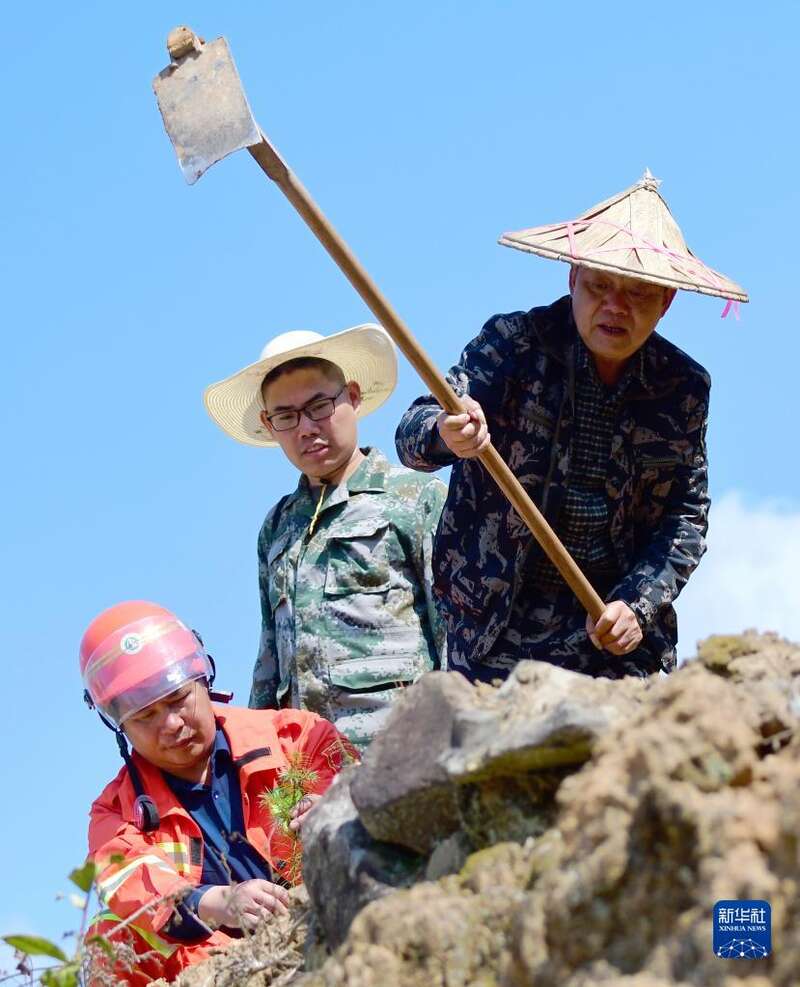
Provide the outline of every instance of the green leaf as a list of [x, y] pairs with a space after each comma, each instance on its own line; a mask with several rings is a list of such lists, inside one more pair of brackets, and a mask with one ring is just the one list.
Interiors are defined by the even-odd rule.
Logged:
[[70, 962], [58, 967], [54, 967], [47, 970], [43, 971], [40, 977], [41, 984], [45, 987], [78, 987], [79, 979], [80, 966], [78, 962]]
[[84, 892], [88, 894], [91, 889], [93, 883], [96, 875], [96, 868], [93, 861], [87, 860], [83, 867], [74, 869], [69, 875], [69, 879]]
[[68, 957], [57, 945], [44, 938], [31, 935], [9, 935], [1, 938], [11, 947], [27, 955], [40, 955], [49, 956], [63, 962], [68, 962]]
[[99, 935], [95, 935], [86, 940], [86, 946], [97, 945], [109, 958], [114, 959], [115, 955], [114, 947], [112, 945], [106, 937]]

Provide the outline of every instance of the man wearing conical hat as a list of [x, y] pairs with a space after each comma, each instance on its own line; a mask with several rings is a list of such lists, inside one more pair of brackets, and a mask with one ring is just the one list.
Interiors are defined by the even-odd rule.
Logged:
[[[434, 582], [447, 621], [449, 665], [480, 681], [504, 677], [520, 658], [539, 659], [594, 676], [644, 676], [676, 666], [677, 625], [673, 602], [703, 555], [708, 512], [706, 434], [710, 378], [704, 369], [654, 330], [680, 288], [729, 299], [726, 308], [748, 299], [740, 287], [691, 254], [649, 171], [640, 182], [571, 221], [502, 235], [501, 244], [569, 263], [569, 294], [550, 305], [491, 318], [448, 374], [451, 385], [463, 398], [468, 414], [446, 415], [429, 394], [414, 402], [402, 419], [395, 438], [402, 463], [427, 472], [453, 464], [448, 496], [434, 550]], [[595, 625], [476, 458], [491, 439], [605, 602], [605, 610]]]
[[358, 445], [358, 419], [379, 407], [395, 389], [397, 366], [394, 345], [383, 328], [368, 323], [327, 337], [308, 331], [285, 332], [268, 343], [257, 362], [206, 390], [205, 403], [211, 416], [231, 437], [251, 446], [280, 448], [301, 474], [297, 488], [279, 500], [266, 515], [258, 540], [262, 630], [250, 701], [252, 707], [292, 706], [320, 713], [362, 750], [380, 727], [399, 691], [426, 671], [443, 667], [445, 630], [432, 593], [432, 543], [447, 488], [439, 481], [392, 464], [378, 449]]

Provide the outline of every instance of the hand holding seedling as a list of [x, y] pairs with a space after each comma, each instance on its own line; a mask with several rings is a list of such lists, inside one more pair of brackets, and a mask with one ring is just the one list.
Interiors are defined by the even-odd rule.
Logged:
[[316, 803], [322, 797], [317, 794], [308, 794], [303, 797], [293, 809], [291, 815], [291, 820], [289, 823], [289, 828], [296, 832], [300, 829], [307, 815]]

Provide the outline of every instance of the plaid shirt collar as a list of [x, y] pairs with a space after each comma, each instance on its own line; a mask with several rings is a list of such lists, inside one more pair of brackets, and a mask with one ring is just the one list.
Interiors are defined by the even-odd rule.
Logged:
[[575, 359], [576, 380], [582, 377], [590, 379], [607, 392], [623, 393], [629, 390], [632, 385], [650, 393], [652, 387], [646, 376], [646, 352], [649, 346], [649, 340], [631, 357], [617, 385], [611, 389], [600, 380], [590, 352], [580, 335], [576, 332]]

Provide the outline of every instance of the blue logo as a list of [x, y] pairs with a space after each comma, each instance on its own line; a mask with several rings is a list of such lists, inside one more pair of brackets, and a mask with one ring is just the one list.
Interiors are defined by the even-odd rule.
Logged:
[[766, 900], [720, 900], [714, 905], [713, 926], [713, 951], [717, 957], [729, 959], [758, 959], [768, 957], [771, 952], [771, 906]]

